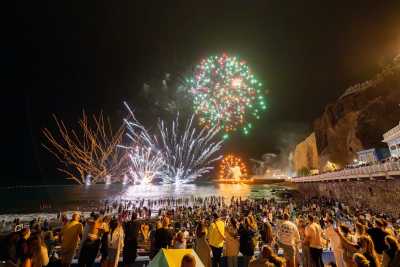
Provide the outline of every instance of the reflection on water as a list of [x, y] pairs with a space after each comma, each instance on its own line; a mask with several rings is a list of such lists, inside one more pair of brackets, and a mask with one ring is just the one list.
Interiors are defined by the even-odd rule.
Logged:
[[200, 184], [168, 185], [151, 185], [141, 186], [135, 185], [125, 186], [120, 184], [104, 185], [78, 186], [74, 185], [70, 186], [52, 186], [30, 187], [6, 188], [0, 188], [0, 201], [4, 204], [0, 206], [0, 213], [11, 212], [38, 211], [43, 203], [51, 204], [52, 208], [63, 209], [81, 207], [91, 205], [105, 199], [114, 200], [122, 199], [127, 200], [148, 199], [177, 198], [194, 196], [198, 197], [215, 196], [224, 196], [227, 200], [233, 196], [237, 197], [262, 198], [262, 197], [269, 198], [276, 196], [274, 190], [277, 186], [271, 185], [222, 184], [210, 183], [202, 183]]
[[198, 197], [217, 196], [222, 196], [229, 199], [233, 196], [247, 198], [245, 197], [256, 198], [269, 198], [274, 196], [273, 192], [272, 192], [275, 187], [268, 185], [259, 185], [237, 184], [184, 184], [182, 185], [136, 185], [128, 186], [122, 191], [121, 195], [116, 196], [116, 198], [129, 200], [140, 199], [142, 198], [147, 199], [177, 198], [194, 196]]
[[[255, 197], [255, 196], [251, 194], [251, 190], [250, 185], [244, 184], [218, 184], [218, 194], [223, 196], [227, 198], [231, 198], [232, 196], [239, 197]], [[267, 197], [271, 195], [266, 192], [265, 196]]]

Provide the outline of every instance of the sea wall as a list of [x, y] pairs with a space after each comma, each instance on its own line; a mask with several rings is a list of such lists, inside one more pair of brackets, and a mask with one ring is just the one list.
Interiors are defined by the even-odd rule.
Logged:
[[297, 188], [302, 196], [307, 198], [315, 196], [324, 196], [334, 198], [344, 202], [351, 206], [361, 208], [368, 208], [376, 212], [389, 214], [398, 217], [400, 216], [400, 178], [392, 178], [394, 179], [371, 180], [367, 179], [352, 181], [317, 182], [301, 183], [297, 184]]

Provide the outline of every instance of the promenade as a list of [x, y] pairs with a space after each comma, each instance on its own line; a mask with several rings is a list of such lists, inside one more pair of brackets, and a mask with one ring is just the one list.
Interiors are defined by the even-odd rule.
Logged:
[[294, 177], [291, 182], [297, 183], [314, 182], [337, 181], [345, 180], [378, 179], [391, 179], [400, 178], [400, 161], [392, 161], [394, 162], [389, 162], [354, 168], [345, 169], [337, 171], [324, 173], [316, 175], [299, 177]]

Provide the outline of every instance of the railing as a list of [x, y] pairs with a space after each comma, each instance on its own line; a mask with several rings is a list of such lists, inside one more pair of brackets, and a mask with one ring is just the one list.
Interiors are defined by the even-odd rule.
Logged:
[[364, 178], [369, 177], [371, 178], [375, 176], [381, 176], [400, 175], [400, 161], [396, 161], [392, 162], [389, 162], [367, 166], [342, 170], [333, 172], [325, 173], [317, 175], [300, 177], [295, 177], [291, 180], [294, 182], [308, 182], [321, 181], [338, 180], [345, 179]]

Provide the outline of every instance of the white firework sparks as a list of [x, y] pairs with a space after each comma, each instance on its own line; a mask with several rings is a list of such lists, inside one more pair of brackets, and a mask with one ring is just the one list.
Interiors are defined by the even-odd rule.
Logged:
[[130, 114], [132, 119], [125, 119], [125, 123], [127, 127], [128, 131], [127, 135], [132, 145], [127, 147], [121, 146], [127, 149], [131, 164], [129, 173], [131, 178], [131, 183], [140, 184], [149, 184], [158, 179], [162, 183], [175, 183], [179, 184], [192, 182], [210, 172], [213, 168], [213, 163], [221, 158], [219, 154], [223, 141], [219, 140], [215, 141], [220, 130], [218, 127], [206, 128], [199, 130], [194, 127], [194, 116], [192, 116], [182, 128], [179, 123], [179, 113], [170, 127], [166, 126], [165, 122], [160, 120], [158, 124], [158, 139], [155, 135], [151, 135], [137, 120], [128, 105], [124, 103]]
[[151, 147], [141, 147], [137, 146], [134, 150], [129, 153], [129, 157], [131, 162], [131, 166], [129, 169], [129, 173], [134, 183], [143, 184], [148, 184], [152, 183], [157, 176], [161, 175], [161, 171], [164, 164], [163, 158], [160, 152], [156, 152], [152, 151]]
[[147, 184], [152, 183], [154, 179], [160, 176], [165, 164], [163, 159], [163, 155], [156, 148], [154, 143], [155, 137], [151, 136], [145, 128], [135, 117], [133, 112], [130, 108], [127, 103], [124, 103], [130, 114], [130, 119], [125, 119], [124, 122], [126, 125], [128, 131], [125, 135], [129, 138], [130, 146], [124, 146], [120, 145], [120, 147], [127, 149], [128, 156], [131, 164], [128, 169], [128, 174], [124, 178], [124, 183], [143, 184]]
[[212, 164], [221, 158], [218, 153], [222, 146], [223, 140], [216, 141], [216, 135], [220, 132], [220, 128], [214, 127], [209, 129], [205, 128], [198, 130], [193, 125], [194, 115], [189, 119], [184, 127], [180, 127], [178, 114], [176, 118], [172, 123], [171, 127], [167, 127], [163, 121], [159, 121], [160, 140], [157, 142], [158, 146], [163, 153], [163, 157], [166, 164], [164, 169], [162, 178], [164, 182], [173, 183], [188, 183], [210, 172], [213, 168]]

